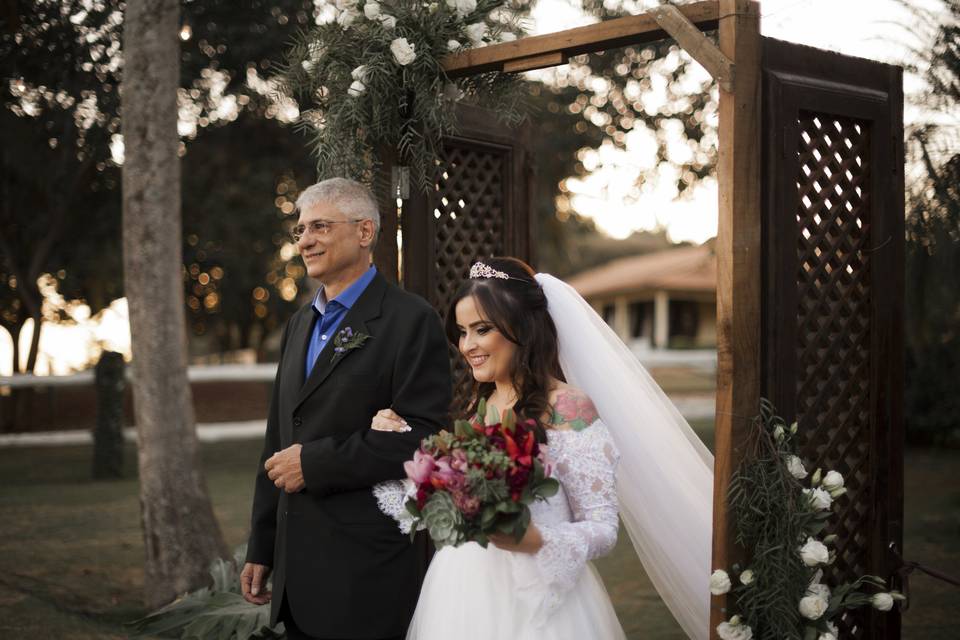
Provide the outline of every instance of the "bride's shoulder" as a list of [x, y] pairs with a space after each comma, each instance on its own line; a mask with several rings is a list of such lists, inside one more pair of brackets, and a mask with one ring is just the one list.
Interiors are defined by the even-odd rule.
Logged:
[[551, 429], [580, 431], [587, 428], [597, 420], [599, 416], [595, 407], [588, 395], [581, 390], [565, 383], [560, 383], [549, 394], [550, 414], [549, 425]]

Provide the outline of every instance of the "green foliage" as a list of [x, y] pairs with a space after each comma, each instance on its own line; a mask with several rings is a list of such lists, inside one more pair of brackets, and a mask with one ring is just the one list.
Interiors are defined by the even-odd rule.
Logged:
[[[837, 536], [822, 536], [829, 520], [831, 503], [846, 492], [841, 475], [831, 472], [822, 477], [820, 468], [811, 475], [809, 490], [800, 483], [808, 475], [798, 457], [797, 424], [787, 425], [769, 401], [761, 399], [760, 413], [753, 421], [742, 461], [731, 479], [727, 498], [735, 523], [736, 543], [747, 551], [748, 567], [732, 566], [735, 585], [730, 593], [734, 611], [733, 624], [749, 625], [756, 640], [805, 640], [829, 632], [836, 633], [832, 621], [846, 609], [870, 605], [872, 596], [868, 591], [884, 590], [885, 582], [876, 576], [862, 576], [851, 582], [838, 585], [831, 589], [822, 583], [822, 566], [832, 564], [836, 552], [826, 550]], [[823, 609], [816, 615], [804, 616], [800, 600], [811, 597], [822, 600]], [[817, 544], [825, 557], [803, 559], [799, 548]], [[890, 592], [892, 599], [903, 599], [899, 593]]]
[[187, 640], [263, 640], [285, 637], [282, 624], [274, 628], [269, 627], [270, 605], [254, 605], [245, 601], [241, 594], [238, 568], [244, 563], [245, 545], [237, 549], [233, 561], [216, 560], [212, 563], [210, 571], [214, 585], [187, 594], [168, 605], [130, 624], [132, 631], [130, 637], [135, 639], [157, 636]]
[[[507, 32], [515, 35], [521, 31], [511, 4], [503, 0], [478, 0], [474, 12], [461, 16], [443, 1], [427, 5], [415, 0], [386, 0], [377, 3], [380, 15], [369, 19], [364, 13], [373, 3], [368, 0], [340, 11], [339, 18], [296, 36], [280, 75], [285, 91], [298, 98], [301, 105], [312, 104], [312, 109], [302, 108], [302, 126], [310, 135], [320, 178], [343, 176], [370, 182], [380, 162], [380, 152], [392, 153], [399, 164], [410, 167], [411, 178], [423, 191], [431, 187], [443, 137], [457, 131], [454, 104], [461, 100], [483, 104], [509, 125], [522, 120], [520, 83], [514, 74], [492, 73], [476, 74], [452, 80], [442, 70], [442, 59], [455, 50], [448, 43], [456, 40], [461, 50], [472, 45], [465, 28], [469, 25], [488, 25], [487, 41], [494, 41]], [[409, 61], [391, 51], [402, 44], [413, 45], [415, 58]], [[385, 15], [395, 19], [395, 25], [385, 21]], [[474, 36], [473, 45], [481, 41]]]
[[784, 421], [775, 414], [773, 406], [763, 400], [760, 414], [754, 421], [744, 460], [731, 479], [728, 501], [735, 520], [736, 544], [748, 549], [754, 580], [749, 586], [741, 584], [734, 589], [734, 595], [740, 616], [750, 624], [757, 639], [800, 640], [798, 603], [805, 593], [811, 571], [804, 566], [797, 552], [814, 514], [803, 496], [799, 482], [791, 475], [783, 461], [784, 456], [794, 453], [787, 437], [779, 439], [773, 434], [778, 427], [788, 434]]

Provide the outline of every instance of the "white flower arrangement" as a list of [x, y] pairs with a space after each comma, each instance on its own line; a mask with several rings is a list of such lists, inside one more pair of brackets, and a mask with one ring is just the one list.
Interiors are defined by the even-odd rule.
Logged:
[[343, 176], [370, 182], [384, 152], [394, 154], [390, 161], [408, 167], [411, 178], [423, 191], [431, 187], [442, 149], [442, 137], [456, 133], [457, 125], [453, 104], [462, 100], [488, 107], [506, 124], [518, 124], [523, 118], [520, 107], [523, 100], [522, 78], [494, 71], [453, 79], [444, 74], [443, 59], [454, 53], [510, 38], [523, 31], [521, 22], [530, 8], [520, 0], [437, 0], [426, 3], [397, 0], [328, 0], [315, 28], [301, 35], [289, 52], [278, 85], [300, 105], [301, 127], [310, 132], [320, 178]]
[[[838, 471], [817, 469], [810, 475], [798, 454], [796, 421], [789, 426], [777, 416], [768, 401], [762, 400], [760, 416], [755, 420], [754, 441], [749, 449], [753, 453], [743, 461], [733, 477], [727, 497], [736, 522], [738, 543], [744, 546], [752, 560], [750, 568], [741, 570], [735, 563], [731, 574], [719, 568], [710, 576], [710, 591], [716, 597], [726, 597], [725, 612], [737, 614], [716, 628], [720, 638], [739, 640], [743, 637], [800, 638], [807, 640], [838, 640], [839, 632], [834, 622], [847, 609], [868, 606], [880, 611], [889, 611], [903, 596], [895, 591], [887, 591], [885, 582], [876, 576], [863, 576], [850, 582], [831, 587], [823, 583], [824, 568], [834, 563], [837, 534], [823, 535], [836, 502], [847, 490], [844, 476]], [[729, 576], [738, 574], [740, 584], [732, 585]], [[803, 485], [809, 475], [809, 486]]]
[[714, 595], [721, 595], [730, 591], [731, 586], [731, 582], [727, 572], [721, 569], [717, 569], [712, 573], [710, 580], [710, 592]]
[[730, 620], [719, 624], [717, 628], [718, 636], [723, 640], [752, 640], [753, 632], [750, 626], [742, 622], [739, 616], [733, 616]]

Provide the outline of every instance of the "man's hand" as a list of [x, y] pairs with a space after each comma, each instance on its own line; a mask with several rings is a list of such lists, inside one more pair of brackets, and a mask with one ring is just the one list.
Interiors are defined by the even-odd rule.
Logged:
[[302, 445], [296, 444], [274, 454], [265, 462], [264, 466], [268, 476], [278, 488], [289, 493], [295, 493], [301, 491], [305, 487], [300, 458]]
[[261, 605], [270, 602], [272, 595], [266, 588], [267, 579], [270, 573], [271, 568], [267, 566], [248, 562], [244, 566], [240, 574], [240, 579], [243, 598], [250, 603], [257, 605]]

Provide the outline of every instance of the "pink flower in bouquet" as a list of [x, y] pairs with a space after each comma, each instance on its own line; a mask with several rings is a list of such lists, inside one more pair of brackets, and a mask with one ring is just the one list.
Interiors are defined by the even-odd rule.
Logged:
[[436, 466], [429, 478], [434, 487], [439, 488], [454, 488], [462, 484], [463, 479], [463, 475], [451, 467], [451, 458], [447, 455], [436, 460]]
[[450, 464], [451, 468], [461, 473], [465, 473], [469, 466], [468, 460], [465, 452], [461, 449], [457, 449], [452, 452]]
[[408, 477], [414, 482], [419, 485], [428, 481], [432, 472], [436, 466], [436, 462], [432, 456], [421, 451], [417, 450], [414, 454], [414, 459], [404, 462], [404, 469]]

